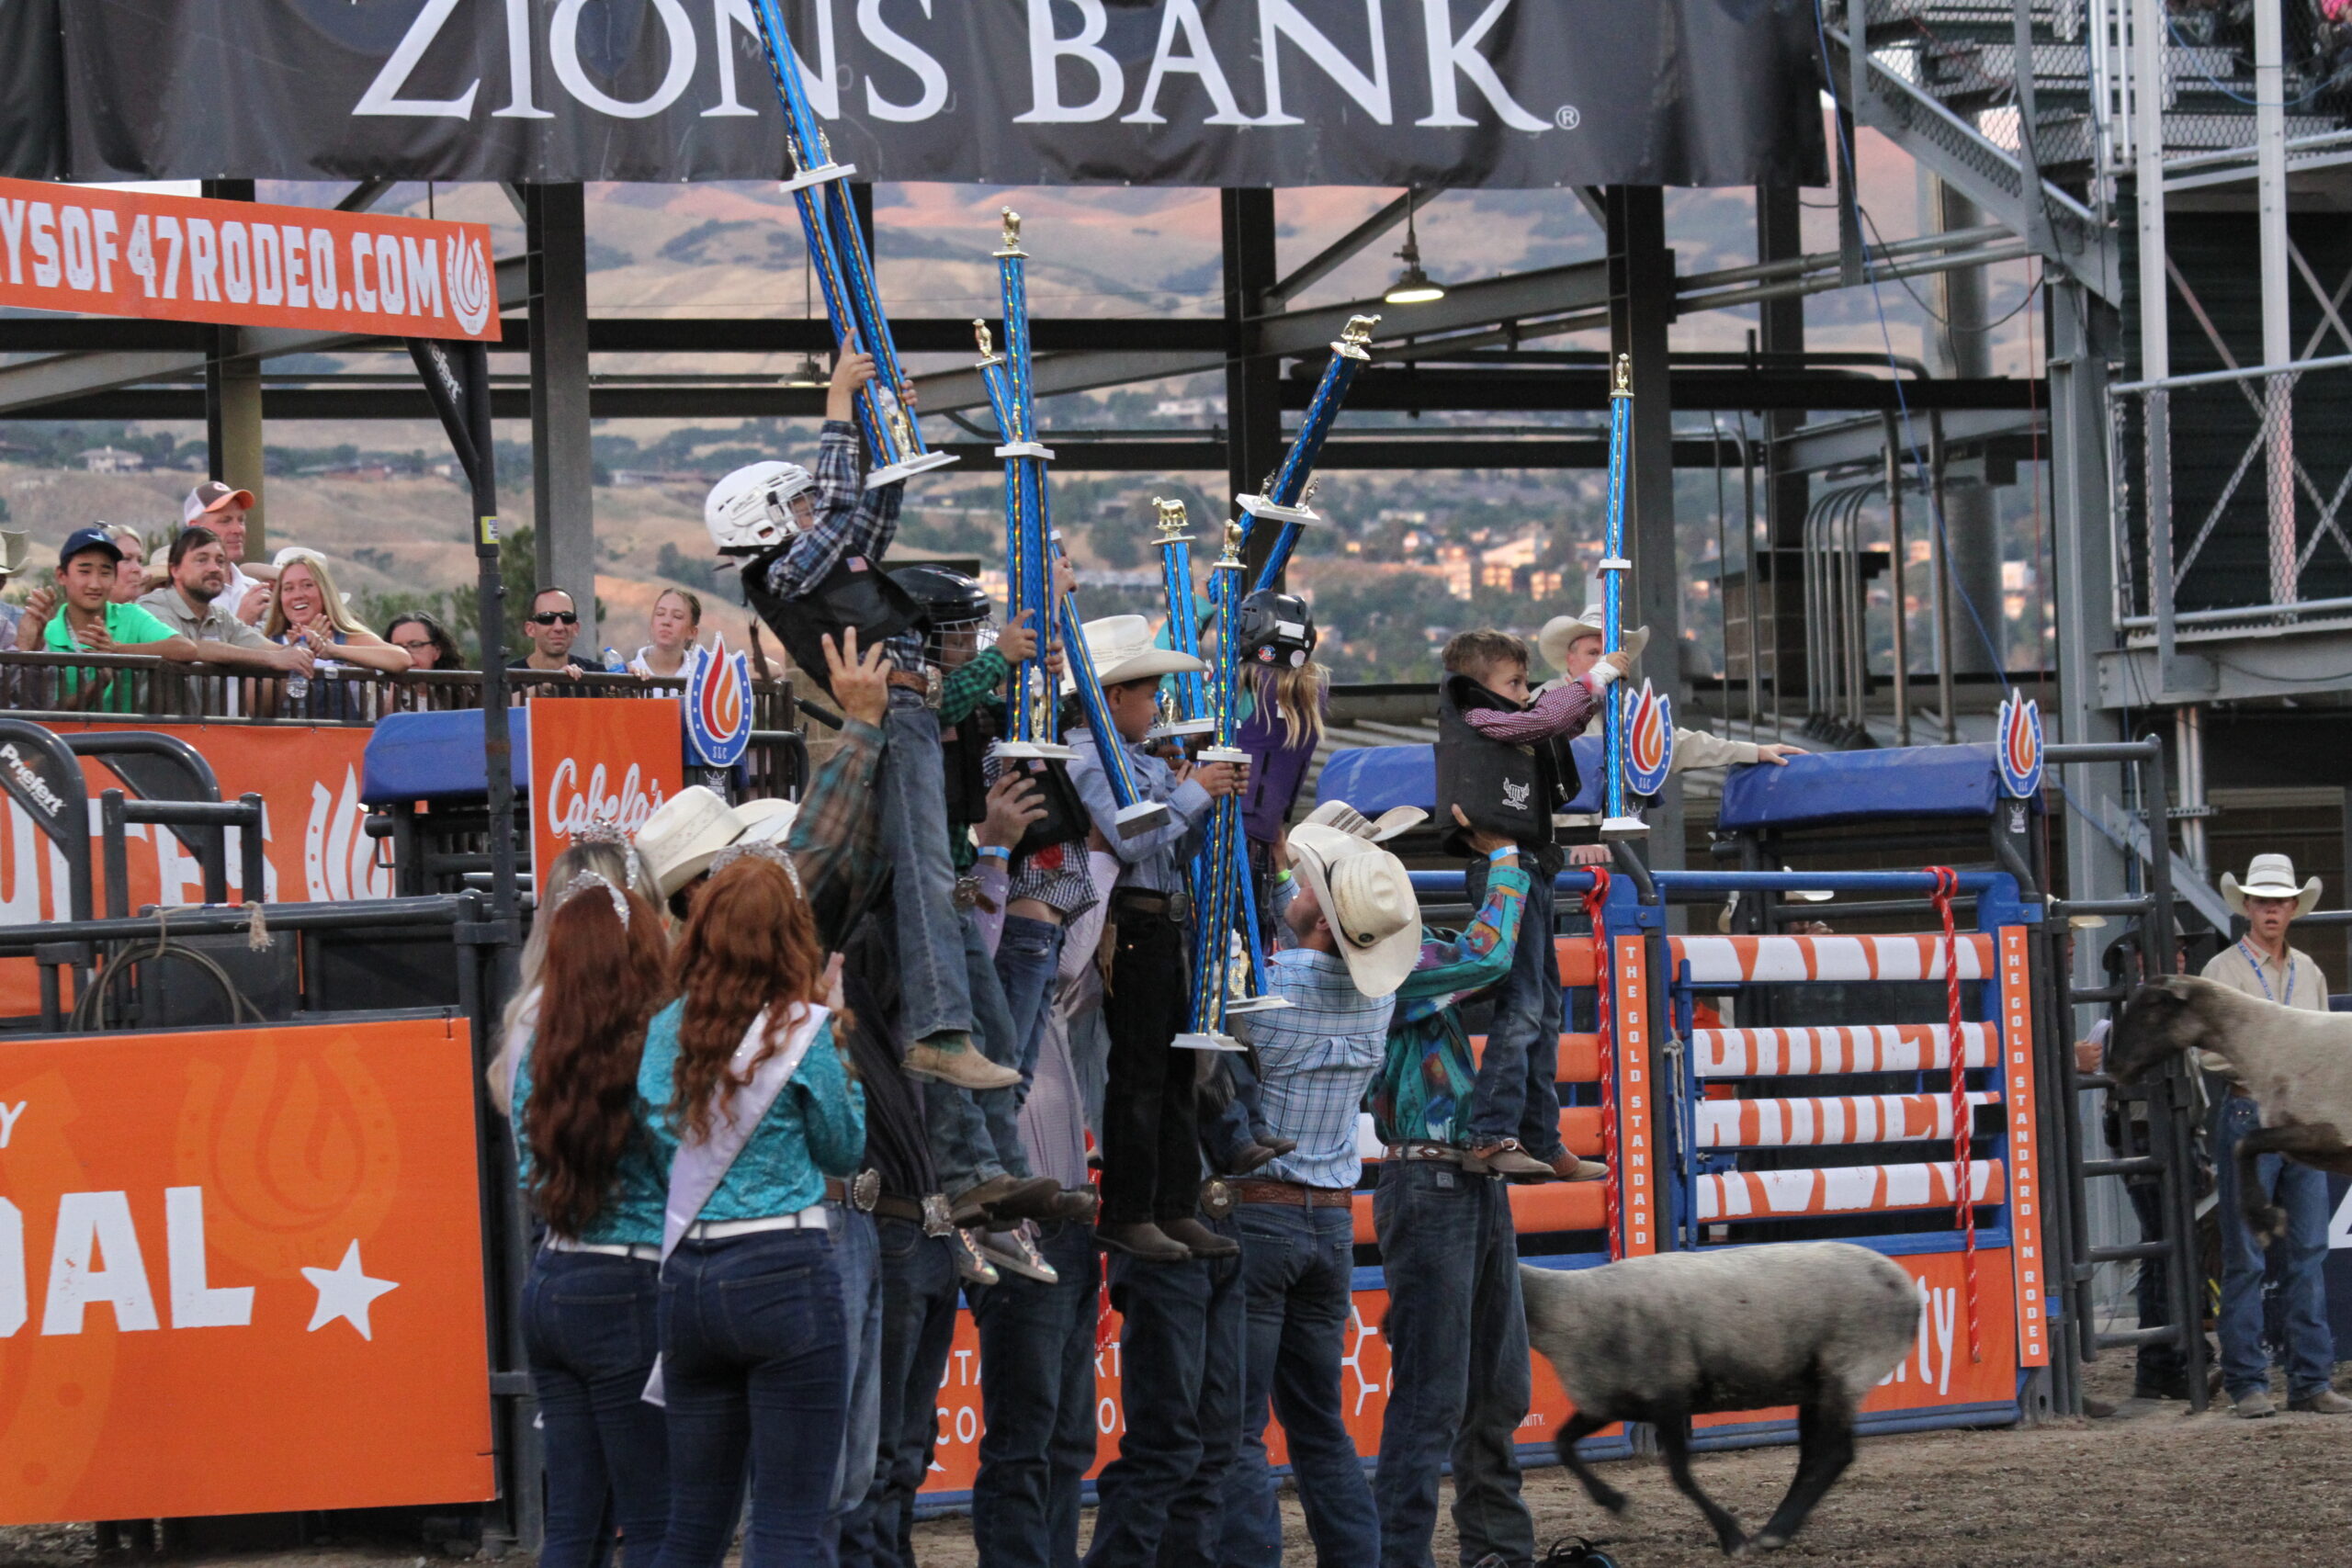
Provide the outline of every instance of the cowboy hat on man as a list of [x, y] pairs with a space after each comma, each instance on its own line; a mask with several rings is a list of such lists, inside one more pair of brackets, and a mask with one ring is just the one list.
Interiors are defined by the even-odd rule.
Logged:
[[2296, 899], [2296, 916], [2307, 914], [2315, 907], [2321, 892], [2321, 882], [2315, 875], [2297, 885], [2291, 859], [2285, 854], [2268, 853], [2255, 856], [2249, 863], [2245, 883], [2241, 884], [2232, 873], [2223, 872], [2219, 882], [2223, 900], [2234, 913], [2246, 914], [2245, 900], [2250, 897]]

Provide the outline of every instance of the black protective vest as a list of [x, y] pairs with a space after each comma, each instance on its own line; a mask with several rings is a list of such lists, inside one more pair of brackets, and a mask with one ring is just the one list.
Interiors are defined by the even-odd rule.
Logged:
[[808, 679], [830, 694], [822, 639], [831, 635], [838, 646], [843, 630], [855, 627], [861, 650], [907, 631], [924, 629], [929, 623], [920, 604], [867, 557], [846, 557], [823, 579], [800, 595], [786, 598], [767, 588], [768, 570], [789, 545], [748, 560], [741, 571], [747, 604], [775, 631], [796, 666]]
[[[988, 750], [1003, 733], [1003, 708], [994, 699], [984, 703], [956, 725], [944, 728], [941, 738], [950, 834], [957, 840], [986, 818], [989, 784]], [[1091, 821], [1062, 761], [1026, 758], [1016, 764], [1027, 773], [1040, 791], [1046, 815], [1029, 825], [1012, 856], [1016, 863], [1046, 846], [1085, 840]]]
[[1442, 829], [1442, 846], [1450, 853], [1468, 855], [1464, 829], [1453, 819], [1456, 805], [1473, 827], [1507, 836], [1528, 851], [1550, 852], [1555, 841], [1554, 813], [1566, 807], [1578, 790], [1578, 775], [1566, 735], [1522, 745], [1486, 738], [1464, 716], [1479, 710], [1519, 711], [1516, 705], [1464, 675], [1445, 676], [1440, 686], [1439, 739], [1435, 750], [1437, 818]]

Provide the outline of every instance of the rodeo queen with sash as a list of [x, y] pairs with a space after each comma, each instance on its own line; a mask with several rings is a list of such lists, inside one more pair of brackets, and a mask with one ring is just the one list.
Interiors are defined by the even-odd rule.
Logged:
[[856, 1171], [865, 1145], [865, 1100], [836, 1047], [828, 975], [794, 868], [774, 845], [752, 844], [723, 851], [680, 939], [675, 971], [682, 995], [651, 1021], [638, 1082], [656, 1148], [668, 1168], [661, 1303], [662, 1361], [647, 1394], [665, 1403], [673, 1479], [670, 1525], [659, 1568], [717, 1568], [731, 1544], [748, 1462], [752, 1515], [744, 1561], [760, 1565], [834, 1562], [826, 1523], [846, 1425], [849, 1351], [837, 1260], [829, 1226], [828, 1185]]

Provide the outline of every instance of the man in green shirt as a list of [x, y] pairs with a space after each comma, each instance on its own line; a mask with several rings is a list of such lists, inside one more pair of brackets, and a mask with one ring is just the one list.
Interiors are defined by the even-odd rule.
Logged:
[[[225, 645], [199, 642], [180, 635], [146, 608], [112, 600], [116, 569], [123, 557], [119, 547], [104, 526], [88, 526], [71, 534], [61, 548], [56, 588], [38, 589], [30, 595], [17, 630], [18, 649], [98, 653], [132, 652], [155, 655], [175, 663], [191, 663], [209, 657], [206, 650], [228, 651]], [[56, 706], [121, 714], [137, 711], [137, 692], [132, 671], [117, 670], [98, 673], [69, 669], [58, 672]]]

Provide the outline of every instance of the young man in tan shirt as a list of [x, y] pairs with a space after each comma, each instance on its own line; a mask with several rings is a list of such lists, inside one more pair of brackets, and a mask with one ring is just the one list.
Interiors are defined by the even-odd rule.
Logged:
[[[2222, 1271], [2219, 1325], [2224, 1384], [2236, 1414], [2248, 1419], [2275, 1414], [2269, 1392], [2269, 1359], [2262, 1342], [2265, 1255], [2242, 1219], [2234, 1147], [2260, 1123], [2256, 1103], [2235, 1082], [2218, 1057], [2202, 1057], [2218, 1097], [2211, 1130], [2211, 1153], [2217, 1173]], [[2290, 1409], [2324, 1415], [2352, 1414], [2352, 1402], [2332, 1389], [2335, 1347], [2327, 1315], [2324, 1274], [2327, 1253], [2327, 1187], [2324, 1173], [2274, 1154], [2256, 1162], [2256, 1179], [2287, 1216], [2286, 1233], [2276, 1242], [2286, 1274], [2282, 1289]], [[2324, 1012], [2330, 1008], [2325, 979], [2313, 959], [2288, 944], [2288, 926], [2316, 903], [2320, 888], [2317, 877], [2298, 886], [2289, 856], [2267, 853], [2253, 858], [2245, 883], [2225, 873], [2221, 880], [2224, 899], [2249, 922], [2247, 932], [2205, 964], [2203, 976], [2269, 1003]]]

